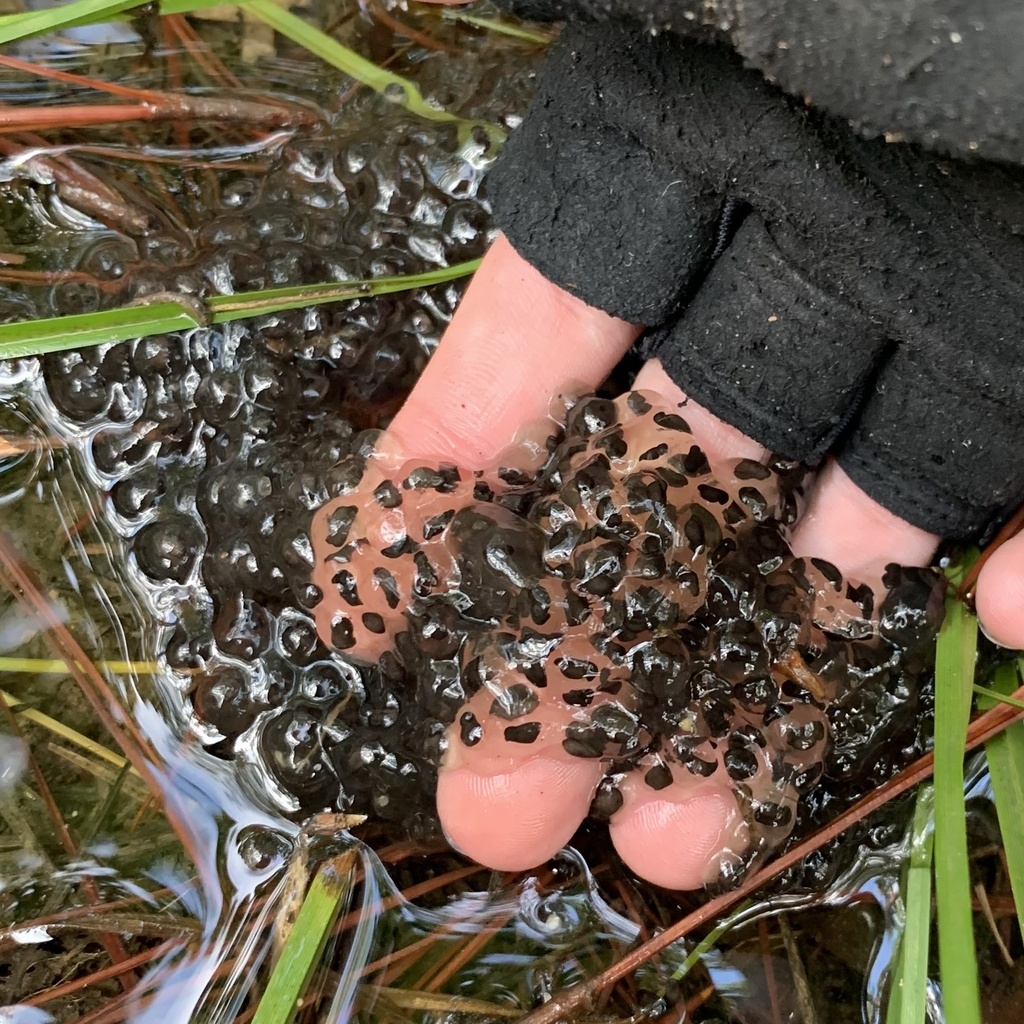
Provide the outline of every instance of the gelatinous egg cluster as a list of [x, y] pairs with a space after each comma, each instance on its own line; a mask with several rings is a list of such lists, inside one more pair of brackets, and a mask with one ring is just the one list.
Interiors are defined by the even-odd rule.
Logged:
[[[351, 729], [338, 759], [381, 764], [375, 783], [354, 787], [361, 800], [371, 789], [382, 817], [431, 823], [431, 781], [418, 759], [396, 753], [389, 744], [398, 698], [389, 681], [371, 678], [332, 657], [296, 598], [309, 574], [307, 527], [310, 511], [331, 496], [338, 462], [373, 443], [360, 433], [385, 425], [411, 389], [451, 315], [465, 282], [438, 285], [48, 356], [42, 360], [38, 398], [44, 417], [82, 451], [89, 481], [109, 496], [108, 520], [125, 539], [130, 573], [163, 627], [158, 644], [175, 688], [186, 695], [187, 725], [213, 752], [240, 760], [280, 807], [297, 812], [355, 800], [342, 791], [323, 730]], [[352, 117], [343, 131], [294, 138], [280, 150], [267, 174], [211, 174], [187, 217], [201, 225], [189, 244], [156, 233], [144, 243], [107, 233], [86, 248], [77, 270], [112, 285], [110, 291], [74, 282], [54, 293], [60, 312], [82, 311], [166, 290], [195, 295], [235, 293], [243, 289], [423, 272], [482, 255], [491, 232], [487, 204], [478, 194], [489, 159], [459, 142], [457, 126], [418, 121], [385, 102], [362, 124]], [[527, 104], [526, 63], [501, 76], [482, 60], [465, 87], [480, 92], [482, 77], [503, 88], [518, 82], [518, 95], [500, 100], [507, 112]]]
[[[49, 423], [83, 451], [90, 482], [108, 496], [107, 521], [124, 537], [128, 569], [161, 628], [154, 643], [185, 728], [218, 756], [235, 759], [258, 790], [295, 815], [329, 806], [368, 813], [419, 834], [437, 833], [432, 796], [444, 744], [475, 745], [495, 727], [511, 744], [533, 745], [552, 692], [574, 716], [559, 740], [569, 756], [599, 759], [608, 769], [593, 810], [611, 814], [624, 773], [640, 771], [652, 788], [683, 772], [695, 779], [724, 779], [741, 795], [758, 854], [796, 827], [873, 787], [918, 750], [922, 741], [921, 689], [934, 604], [930, 574], [893, 571], [884, 599], [845, 584], [828, 566], [792, 559], [782, 535], [793, 512], [793, 476], [787, 467], [742, 463], [711, 473], [675, 410], [647, 409], [644, 397], [580, 403], [539, 471], [506, 470], [487, 477], [417, 464], [386, 473], [371, 455], [377, 434], [410, 390], [451, 314], [460, 289], [450, 284], [44, 357], [36, 399]], [[429, 270], [483, 254], [489, 230], [487, 206], [478, 193], [490, 155], [466, 150], [455, 126], [413, 120], [389, 102], [370, 99], [338, 128], [288, 140], [259, 171], [211, 169], [196, 189], [181, 181], [173, 214], [142, 239], [107, 232], [90, 235], [72, 279], [53, 290], [55, 312], [81, 312], [170, 291], [192, 296]], [[436, 80], [427, 92], [468, 116], [514, 115], [528, 102], [528, 61], [520, 56], [512, 68], [475, 58], [457, 96]]]
[[[880, 603], [869, 586], [849, 586], [829, 563], [792, 557], [781, 530], [795, 517], [796, 468], [744, 460], [711, 467], [679, 411], [657, 405], [658, 397], [635, 392], [615, 401], [591, 397], [575, 406], [540, 472], [467, 473], [454, 466], [407, 465], [391, 473], [378, 461], [352, 457], [339, 471], [350, 483], [314, 514], [311, 539], [316, 562], [305, 604], [315, 617], [321, 638], [335, 649], [446, 692], [454, 705], [486, 692], [460, 708], [448, 743], [472, 746], [496, 728], [510, 744], [533, 744], [547, 726], [554, 701], [564, 712], [561, 745], [570, 756], [603, 759], [609, 769], [594, 804], [597, 814], [612, 815], [622, 801], [616, 785], [628, 771], [639, 770], [654, 790], [672, 784], [674, 767], [695, 779], [727, 779], [742, 808], [748, 844], [734, 871], [774, 848], [792, 831], [799, 798], [818, 782], [826, 768], [855, 772], [869, 732], [878, 743], [899, 713], [879, 714], [878, 703], [904, 648], [926, 644], [940, 609], [933, 574], [892, 572]], [[853, 707], [870, 719], [829, 750], [830, 720], [846, 718]]]

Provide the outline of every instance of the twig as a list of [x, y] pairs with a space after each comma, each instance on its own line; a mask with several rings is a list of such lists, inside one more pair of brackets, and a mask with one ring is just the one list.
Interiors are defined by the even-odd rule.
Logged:
[[[36, 152], [27, 155], [26, 163], [54, 181], [58, 193], [63, 200], [108, 226], [112, 226], [132, 235], [143, 234], [150, 226], [150, 219], [145, 211], [133, 207], [98, 178], [73, 160], [62, 156], [46, 156]], [[26, 146], [34, 150], [48, 147], [46, 140], [32, 135], [17, 141], [0, 136], [0, 155], [16, 158], [25, 155]]]
[[810, 986], [794, 935], [785, 914], [779, 914], [778, 923], [789, 963], [797, 999], [803, 1019], [803, 1024], [818, 1024], [818, 1018], [812, 998]]
[[[133, 906], [145, 900], [144, 896], [132, 896], [93, 905], [68, 908], [47, 916], [43, 916], [20, 923], [15, 930], [31, 929], [48, 926], [55, 923], [65, 923], [79, 917], [116, 911]], [[165, 887], [149, 894], [153, 900], [172, 895], [172, 890]], [[3, 933], [0, 931], [0, 949], [9, 948], [3, 939]]]
[[170, 120], [210, 121], [249, 125], [266, 129], [286, 128], [293, 129], [313, 127], [318, 119], [313, 113], [296, 107], [288, 108], [239, 99], [179, 94], [157, 93], [145, 101], [127, 104], [71, 104], [46, 107], [5, 107], [0, 110], [0, 133], [111, 125], [123, 122]]

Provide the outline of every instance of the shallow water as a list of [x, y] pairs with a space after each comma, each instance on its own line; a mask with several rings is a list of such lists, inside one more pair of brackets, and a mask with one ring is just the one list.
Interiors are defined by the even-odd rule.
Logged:
[[[355, 888], [310, 1020], [485, 1020], [488, 1010], [450, 1002], [453, 995], [511, 1014], [608, 965], [637, 940], [680, 916], [690, 900], [641, 886], [608, 854], [600, 825], [587, 825], [572, 852], [526, 878], [494, 875], [447, 852], [434, 821], [428, 734], [395, 737], [409, 713], [406, 694], [385, 674], [362, 671], [330, 652], [298, 598], [308, 575], [303, 533], [332, 465], [366, 445], [407, 393], [450, 317], [461, 287], [448, 285], [0, 366], [0, 432], [27, 448], [0, 461], [3, 559], [27, 567], [36, 579], [1, 592], [0, 627], [7, 692], [76, 734], [21, 716], [24, 744], [0, 729], [0, 1004], [29, 1001], [0, 1020], [181, 1020], [248, 1020], [270, 968], [275, 918], [291, 884], [286, 868], [305, 849], [311, 864], [355, 848], [366, 881]], [[31, 141], [2, 164], [1, 247], [25, 259], [0, 269], [0, 315], [6, 320], [111, 307], [156, 292], [229, 293], [279, 285], [419, 272], [481, 255], [490, 229], [480, 187], [492, 154], [478, 137], [416, 118], [282, 41], [253, 64], [237, 58], [249, 29], [207, 25], [226, 64], [256, 98], [267, 89], [321, 118], [315, 128], [267, 131], [240, 123], [113, 127]], [[640, 1009], [652, 1019], [785, 1020], [802, 1011], [793, 978], [803, 963], [820, 1013], [835, 1021], [880, 1020], [885, 970], [893, 951], [906, 805], [856, 830], [857, 856], [818, 855], [772, 899], [751, 907], [686, 980], [671, 979], [689, 950], [675, 946], [594, 1011], [598, 1019], [625, 1018]], [[393, 12], [449, 50], [412, 45], [354, 7], [315, 7], [345, 41], [417, 82], [423, 94], [463, 116], [513, 127], [527, 100], [538, 48], [442, 20], [437, 12]], [[211, 83], [179, 46], [163, 47], [146, 56], [141, 42], [53, 57], [62, 67], [156, 89], [174, 85], [177, 65], [192, 86]], [[99, 681], [26, 659], [54, 659], [58, 623], [79, 643], [139, 732], [134, 741], [144, 779], [130, 771], [84, 692], [103, 693]], [[804, 815], [809, 828], [913, 754], [922, 736], [906, 729], [846, 786], [840, 745], [834, 786], [811, 793]], [[125, 201], [101, 221], [68, 190], [66, 164], [51, 185], [55, 144]], [[35, 994], [130, 956], [145, 979], [127, 998], [116, 974], [30, 1009]], [[81, 90], [6, 74], [4, 102], [81, 100]], [[26, 754], [30, 752], [70, 830], [65, 844], [50, 820]], [[325, 805], [372, 815], [350, 834], [336, 818], [300, 824]], [[33, 592], [51, 617], [48, 630], [26, 608]], [[848, 717], [862, 723], [884, 708], [851, 707]], [[787, 952], [779, 922], [784, 916], [797, 936]], [[850, 744], [849, 763], [864, 766], [864, 745]], [[383, 960], [431, 935], [408, 959]], [[447, 992], [449, 1003], [433, 1002], [419, 990]]]

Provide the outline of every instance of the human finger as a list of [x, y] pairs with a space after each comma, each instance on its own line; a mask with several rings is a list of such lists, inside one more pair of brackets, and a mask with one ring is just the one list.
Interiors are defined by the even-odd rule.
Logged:
[[[604, 669], [607, 686], [609, 666], [596, 657], [584, 638], [576, 634], [552, 645], [542, 667], [535, 664], [528, 680], [521, 665], [509, 665], [503, 656], [492, 657], [482, 668], [483, 684], [459, 715], [449, 732], [447, 751], [438, 777], [437, 810], [446, 834], [456, 848], [476, 860], [497, 870], [522, 870], [544, 862], [565, 845], [587, 815], [594, 794], [605, 769], [601, 759], [609, 735], [600, 729], [600, 708], [615, 710], [610, 692], [597, 689], [596, 675]], [[580, 677], [578, 666], [586, 664], [586, 677]]]
[[977, 581], [975, 602], [981, 624], [986, 634], [997, 643], [1011, 649], [1024, 648], [1024, 534], [1017, 534], [994, 551], [982, 568]]
[[926, 566], [931, 561], [939, 541], [939, 537], [904, 520], [877, 502], [858, 486], [834, 460], [828, 460], [814, 482], [806, 509], [793, 531], [791, 545], [796, 555], [822, 558], [832, 563], [846, 576], [877, 587], [888, 564], [893, 562], [909, 566]]
[[420, 380], [390, 426], [383, 447], [409, 458], [444, 460], [475, 469], [487, 468], [525, 426], [549, 420], [552, 400], [593, 390], [604, 380], [635, 339], [640, 329], [587, 304], [555, 285], [521, 257], [502, 234], [497, 235]]
[[767, 454], [767, 449], [735, 427], [721, 419], [687, 396], [679, 386], [666, 372], [659, 359], [647, 360], [632, 385], [636, 391], [652, 391], [662, 396], [668, 405], [677, 407], [699, 440], [701, 447], [711, 462], [746, 458], [761, 462]]
[[[639, 639], [686, 619], [704, 603], [709, 554], [738, 523], [769, 515], [776, 498], [771, 471], [749, 459], [726, 460], [717, 472], [694, 442], [705, 440], [676, 411], [683, 396], [674, 388], [669, 397], [639, 390], [614, 402], [596, 399], [582, 404], [568, 424], [564, 458], [555, 451], [553, 472], [562, 485], [533, 512], [545, 535], [544, 563], [585, 611], [562, 630], [564, 638], [533, 654], [543, 666], [542, 676], [530, 678], [510, 653], [488, 673], [489, 693], [476, 696], [448, 733], [448, 755], [439, 776], [438, 807], [447, 835], [464, 853], [492, 866], [528, 868], [554, 854], [584, 818], [605, 769], [598, 758], [615, 758], [615, 744], [635, 736], [626, 725], [634, 699], [633, 685], [622, 686], [636, 667], [627, 654]], [[671, 880], [680, 886], [700, 883], [732, 846], [747, 847], [731, 778], [724, 771], [694, 792], [683, 777], [658, 798], [676, 809], [661, 825], [669, 830], [686, 816], [687, 837], [662, 836], [676, 852]], [[645, 817], [652, 805], [632, 781], [617, 793], [624, 806], [611, 821], [628, 859], [633, 841], [646, 842]], [[525, 747], [517, 730], [503, 738], [504, 722], [479, 715], [494, 695], [512, 687], [530, 699], [522, 724], [542, 730]], [[573, 671], [586, 677], [562, 697], [566, 683], [556, 673], [569, 650]], [[669, 883], [662, 864], [647, 861], [641, 852], [634, 858], [639, 872]], [[753, 443], [718, 423], [719, 442], [730, 436], [749, 454]], [[638, 382], [665, 383], [659, 367], [643, 371]], [[677, 573], [680, 583], [651, 583], [661, 559], [660, 574]], [[616, 663], [603, 656], [602, 636], [620, 650]], [[708, 413], [685, 406], [680, 412], [696, 413], [704, 426], [714, 424]], [[567, 549], [556, 539], [567, 530], [579, 536]], [[633, 539], [617, 556], [616, 532]], [[719, 504], [721, 519], [700, 504], [708, 499]], [[567, 738], [558, 745], [559, 725]], [[651, 679], [664, 670], [654, 666]], [[614, 667], [621, 678], [608, 677]]]
[[[432, 543], [445, 516], [472, 501], [475, 482], [471, 470], [489, 467], [528, 425], [540, 424], [540, 435], [551, 432], [551, 403], [594, 388], [604, 379], [636, 338], [637, 328], [589, 306], [547, 281], [499, 235], [486, 255], [439, 346], [418, 383], [373, 455], [336, 474], [340, 493], [315, 512], [310, 529], [315, 562], [312, 581], [322, 596], [314, 610], [318, 631], [334, 648], [373, 662], [388, 648], [421, 581], [445, 582], [451, 569], [442, 543]], [[534, 438], [534, 458], [542, 449], [543, 437]], [[523, 445], [519, 457], [529, 459], [528, 446]]]

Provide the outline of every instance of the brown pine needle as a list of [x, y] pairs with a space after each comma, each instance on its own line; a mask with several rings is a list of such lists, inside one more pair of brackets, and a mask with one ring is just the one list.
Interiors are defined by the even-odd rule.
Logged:
[[686, 1002], [685, 1009], [685, 1014], [682, 1019], [687, 1020], [710, 999], [715, 992], [715, 985], [708, 985]]
[[121, 284], [115, 280], [101, 280], [85, 272], [67, 270], [53, 271], [0, 269], [0, 282], [13, 283], [40, 286], [51, 286], [72, 283], [84, 283], [104, 293], [112, 293], [120, 290]]
[[[137, 905], [146, 899], [142, 896], [132, 896], [93, 905], [67, 908], [53, 914], [40, 917], [19, 923], [16, 927], [0, 932], [0, 949], [9, 947], [10, 941], [4, 937], [11, 931], [23, 930], [44, 927], [57, 923], [67, 923], [77, 918], [117, 911]], [[172, 890], [165, 887], [150, 894], [151, 898], [155, 900], [173, 895]]]
[[1010, 968], [1014, 968], [1014, 961], [999, 931], [985, 888], [981, 883], [977, 883], [974, 887], [977, 905], [986, 921], [999, 949], [1005, 963]]
[[[75, 859], [78, 855], [78, 848], [48, 784], [32, 752], [32, 748], [25, 740], [16, 716], [5, 700], [0, 700], [3, 716], [12, 735], [23, 741], [27, 754], [27, 764], [35, 782], [35, 789], [42, 799], [53, 824], [59, 840], [69, 858]], [[100, 941], [115, 967], [122, 964], [128, 959], [124, 945], [113, 928], [101, 935]], [[99, 895], [93, 880], [84, 876], [80, 883], [83, 892], [91, 904], [99, 903]], [[121, 984], [126, 990], [132, 988], [137, 980], [133, 970], [122, 968], [117, 972]]]
[[195, 62], [208, 75], [211, 80], [235, 88], [242, 88], [242, 82], [226, 67], [181, 14], [164, 16], [161, 20], [189, 53]]
[[[202, 928], [201, 923], [193, 918], [154, 913], [118, 914], [109, 913], [84, 915], [73, 921], [54, 921], [46, 926], [49, 932], [79, 931], [125, 935], [134, 937], [171, 939], [178, 940], [199, 938]], [[10, 931], [16, 933], [22, 929], [15, 928]]]
[[451, 937], [450, 927], [445, 925], [409, 945], [392, 952], [367, 965], [361, 972], [361, 977], [369, 977], [383, 970], [384, 974], [379, 980], [379, 984], [385, 987], [391, 986], [405, 971], [408, 967], [407, 961], [414, 958], [420, 953], [439, 942]]
[[[165, 19], [161, 18], [157, 22], [161, 40], [166, 51], [165, 60], [171, 88], [175, 93], [183, 90], [182, 64], [178, 50], [171, 41], [171, 31]], [[176, 119], [173, 127], [176, 140], [179, 147], [183, 149], [188, 147], [190, 140], [190, 133], [188, 124], [183, 119]]]
[[[488, 870], [476, 864], [456, 869], [408, 888], [401, 893], [374, 904], [370, 910], [374, 913], [383, 913], [405, 902], [410, 902], [425, 894], [439, 890], [453, 883]], [[337, 935], [355, 926], [362, 918], [363, 912], [361, 908], [350, 912], [335, 925], [334, 934]]]
[[502, 930], [516, 911], [510, 910], [499, 914], [487, 929], [482, 929], [465, 942], [459, 950], [450, 958], [442, 962], [429, 980], [423, 978], [417, 987], [419, 991], [436, 992], [445, 984], [467, 963], [482, 951], [496, 933]]
[[761, 946], [762, 963], [771, 1010], [773, 1024], [782, 1024], [777, 981], [775, 975], [773, 958], [770, 948], [767, 923], [765, 918], [761, 917], [758, 922], [760, 947]]
[[112, 125], [125, 122], [175, 120], [226, 122], [230, 124], [243, 124], [264, 129], [295, 129], [312, 127], [318, 119], [311, 111], [294, 106], [289, 108], [234, 98], [158, 93], [146, 101], [128, 104], [70, 104], [45, 107], [5, 107], [0, 110], [0, 132], [4, 133]]
[[397, 34], [411, 40], [419, 45], [432, 50], [449, 54], [456, 53], [452, 48], [436, 39], [409, 26], [395, 18], [376, 3], [371, 2], [367, 6], [367, 10], [374, 19]]
[[815, 1008], [808, 979], [795, 937], [785, 914], [779, 914], [778, 922], [790, 968], [798, 1004], [800, 1008], [803, 1024], [818, 1024], [818, 1015]]
[[151, 100], [156, 94], [149, 90], [126, 86], [59, 70], [49, 66], [32, 63], [7, 55], [0, 54], [0, 66], [6, 67], [40, 77], [139, 101]]
[[[25, 437], [17, 437], [0, 435], [0, 458], [12, 457], [43, 448], [54, 449], [63, 448], [65, 444], [63, 440], [55, 438]], [[2, 271], [0, 271], [0, 278], [2, 278]]]
[[119, 702], [105, 679], [65, 625], [5, 531], [0, 528], [0, 581], [38, 620], [44, 628], [43, 636], [57, 655], [65, 660], [68, 669], [99, 718], [157, 799], [163, 800], [168, 820], [209, 890], [214, 892], [219, 883], [213, 868], [201, 855], [195, 842], [185, 809], [179, 806], [175, 789], [163, 785], [161, 764], [131, 714], [120, 709]]
[[63, 998], [83, 989], [100, 983], [114, 977], [123, 970], [140, 967], [168, 953], [183, 947], [181, 939], [174, 938], [130, 958], [119, 964], [114, 964], [94, 972], [77, 977], [70, 981], [49, 988], [21, 1000], [25, 1006], [39, 1006], [57, 999]]
[[637, 904], [635, 896], [629, 883], [621, 878], [615, 881], [615, 887], [622, 901], [628, 917], [637, 926], [639, 935], [642, 941], [646, 941], [651, 936], [643, 913]]

